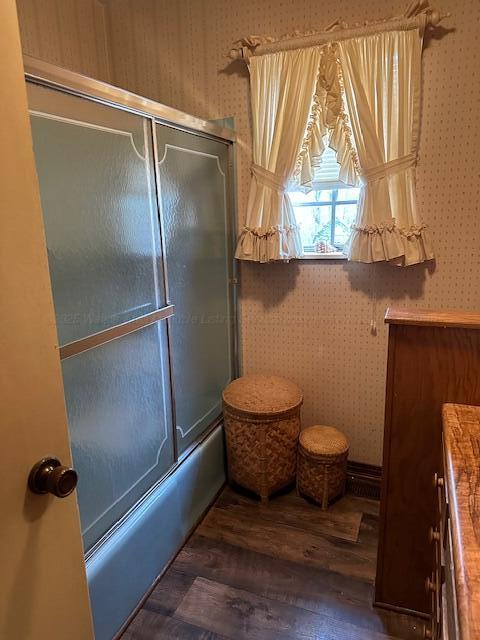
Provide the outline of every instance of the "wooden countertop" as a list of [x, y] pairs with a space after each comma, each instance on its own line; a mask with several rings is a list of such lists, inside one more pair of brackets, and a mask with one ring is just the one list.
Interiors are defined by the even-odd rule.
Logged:
[[443, 408], [443, 426], [445, 453], [445, 474], [448, 493], [452, 536], [454, 573], [461, 638], [467, 640], [480, 639], [480, 407], [456, 404], [445, 404]]
[[385, 322], [391, 324], [398, 324], [424, 326], [449, 327], [456, 327], [472, 329], [480, 329], [480, 313], [476, 312], [472, 312], [449, 310], [433, 310], [411, 309], [388, 308], [385, 317]]

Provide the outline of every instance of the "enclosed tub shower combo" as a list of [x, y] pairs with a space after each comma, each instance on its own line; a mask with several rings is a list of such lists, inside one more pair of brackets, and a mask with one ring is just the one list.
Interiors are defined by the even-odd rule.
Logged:
[[224, 482], [224, 449], [221, 422], [222, 390], [236, 374], [236, 346], [234, 281], [232, 250], [234, 226], [232, 184], [233, 132], [124, 91], [27, 57], [26, 74], [33, 140], [42, 204], [73, 459], [79, 478], [77, 492], [96, 637], [100, 640], [113, 637], [180, 546]]

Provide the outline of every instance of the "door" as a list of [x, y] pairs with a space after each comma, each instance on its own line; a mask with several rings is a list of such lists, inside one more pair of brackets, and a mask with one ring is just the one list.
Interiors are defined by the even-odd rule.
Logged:
[[34, 148], [42, 204], [73, 458], [79, 476], [78, 499], [85, 550], [88, 554], [112, 528], [173, 465], [174, 455], [166, 318], [173, 314], [174, 307], [165, 303], [162, 251], [155, 189], [151, 124], [147, 118], [53, 89], [28, 83], [28, 93]]
[[27, 478], [32, 465], [47, 454], [55, 454], [65, 465], [71, 463], [67, 425], [43, 226], [28, 117], [21, 51], [14, 0], [4, 0], [0, 5], [2, 76], [0, 91], [2, 110], [0, 122], [0, 285], [2, 300], [0, 341], [2, 358], [1, 385], [0, 503], [2, 507], [2, 523], [0, 527], [1, 566], [0, 577], [0, 637], [18, 640], [39, 640], [47, 635], [54, 640], [88, 640], [93, 637], [78, 513], [75, 494], [62, 499], [49, 495], [36, 495], [27, 490]]
[[156, 128], [157, 166], [160, 203], [164, 228], [168, 297], [175, 305], [176, 313], [169, 321], [171, 357], [175, 402], [174, 406], [177, 448], [180, 459], [222, 413], [222, 392], [234, 375], [234, 341], [235, 327], [233, 310], [232, 265], [231, 240], [234, 233], [228, 205], [228, 143], [157, 124]]

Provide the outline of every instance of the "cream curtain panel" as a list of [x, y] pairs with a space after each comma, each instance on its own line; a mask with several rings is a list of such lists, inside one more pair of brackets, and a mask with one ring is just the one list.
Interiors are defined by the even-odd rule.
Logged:
[[415, 192], [415, 168], [417, 157], [420, 98], [422, 40], [422, 29], [406, 31], [394, 31], [341, 41], [337, 44], [346, 100], [357, 155], [362, 186], [359, 201], [357, 219], [344, 251], [350, 260], [364, 262], [389, 261], [395, 264], [410, 265], [434, 258], [426, 232], [417, 212]]
[[293, 208], [286, 190], [294, 171], [305, 133], [316, 85], [321, 54], [321, 48], [312, 48], [281, 52], [252, 58], [250, 62], [250, 73], [253, 137], [253, 151], [252, 178], [247, 209], [246, 224], [242, 231], [235, 256], [240, 259], [263, 262], [296, 258], [302, 256], [302, 248]]

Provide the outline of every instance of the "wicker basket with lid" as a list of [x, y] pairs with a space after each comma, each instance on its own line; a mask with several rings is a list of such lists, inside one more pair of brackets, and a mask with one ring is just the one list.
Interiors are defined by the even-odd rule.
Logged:
[[348, 442], [343, 433], [333, 427], [314, 425], [302, 431], [299, 438], [297, 472], [297, 492], [302, 495], [310, 497], [321, 505], [322, 509], [326, 509], [330, 501], [344, 493], [346, 480], [346, 469], [348, 454]]
[[282, 377], [270, 375], [248, 375], [231, 382], [223, 392], [223, 402], [227, 448], [229, 480], [258, 494], [264, 502], [271, 494], [293, 482], [296, 475], [296, 453], [300, 424], [300, 411], [303, 400], [302, 392], [297, 385]]

